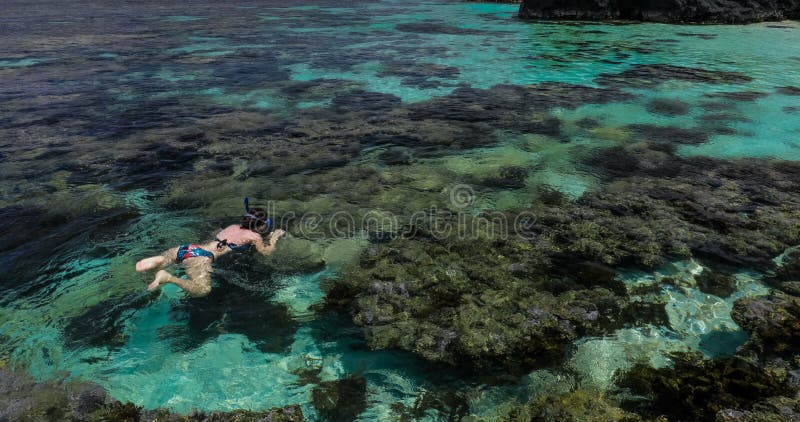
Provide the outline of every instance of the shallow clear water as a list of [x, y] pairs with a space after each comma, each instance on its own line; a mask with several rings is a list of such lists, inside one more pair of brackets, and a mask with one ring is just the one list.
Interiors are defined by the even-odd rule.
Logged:
[[[757, 275], [741, 267], [736, 294], [726, 300], [698, 291], [692, 281], [694, 264], [679, 262], [662, 272], [685, 275], [685, 286], [663, 288], [671, 327], [624, 328], [605, 338], [586, 338], [577, 342], [566, 362], [577, 378], [567, 380], [542, 368], [510, 385], [490, 386], [482, 378], [436, 368], [404, 352], [367, 350], [358, 329], [343, 317], [314, 312], [325, 295], [319, 286], [355, 260], [370, 241], [362, 237], [338, 239], [295, 228], [283, 254], [269, 261], [241, 256], [219, 265], [216, 292], [207, 301], [187, 300], [177, 288], [167, 287], [157, 298], [145, 295], [146, 278], [132, 271], [135, 260], [185, 241], [202, 241], [211, 230], [240, 216], [242, 196], [274, 200], [278, 211], [331, 213], [339, 209], [359, 215], [376, 210], [402, 216], [448, 201], [447, 186], [488, 178], [509, 165], [532, 170], [521, 187], [480, 188], [470, 212], [530, 207], [536, 187], [547, 184], [574, 199], [604, 183], [599, 176], [578, 165], [575, 157], [650, 135], [637, 132], [630, 125], [654, 125], [700, 132], [703, 141], [678, 145], [678, 153], [730, 159], [748, 157], [800, 160], [800, 97], [779, 87], [800, 86], [800, 25], [699, 26], [524, 23], [513, 18], [517, 6], [450, 1], [387, 1], [349, 3], [316, 1], [282, 2], [143, 2], [119, 8], [109, 1], [59, 11], [43, 2], [11, 2], [0, 20], [0, 205], [7, 233], [3, 236], [0, 314], [1, 357], [10, 365], [24, 367], [41, 379], [63, 373], [103, 384], [114, 397], [149, 407], [169, 407], [175, 410], [259, 408], [302, 402], [306, 415], [317, 415], [308, 400], [314, 384], [360, 372], [368, 379], [368, 409], [360, 418], [370, 420], [391, 415], [396, 401], [411, 406], [422, 393], [439, 388], [469, 391], [471, 413], [490, 417], [497, 402], [586, 383], [607, 388], [615, 371], [643, 357], [660, 366], [667, 351], [694, 349], [711, 356], [731, 353], [747, 338], [728, 315], [735, 298], [766, 292]], [[473, 136], [450, 125], [469, 104], [448, 96], [470, 87], [504, 100], [495, 86], [561, 83], [599, 88], [618, 87], [610, 101], [592, 101], [588, 95], [569, 87], [529, 116], [534, 122], [553, 115], [561, 122], [557, 133], [526, 133], [482, 105], [492, 130]], [[735, 72], [750, 78], [733, 82], [694, 77], [658, 79], [644, 85], [625, 70], [650, 63]], [[386, 164], [381, 154], [395, 145], [413, 150], [414, 160], [401, 168]], [[654, 282], [663, 274], [628, 272], [627, 284]], [[441, 111], [441, 127], [405, 117]], [[418, 131], [437, 142], [417, 146], [404, 135]]]

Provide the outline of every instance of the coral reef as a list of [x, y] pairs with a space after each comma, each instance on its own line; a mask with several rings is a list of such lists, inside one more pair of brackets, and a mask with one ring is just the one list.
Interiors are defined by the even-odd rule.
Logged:
[[748, 344], [752, 348], [757, 349], [759, 356], [763, 358], [774, 356], [784, 357], [792, 361], [800, 350], [800, 297], [785, 294], [777, 292], [768, 296], [751, 298], [744, 298], [735, 302], [732, 314], [732, 319], [752, 336]]
[[[654, 268], [677, 258], [695, 257], [712, 265], [696, 279], [700, 289], [725, 298], [730, 295], [737, 281], [724, 270], [729, 266], [771, 270], [774, 258], [792, 244], [800, 233], [800, 214], [790, 204], [800, 203], [800, 166], [784, 162], [727, 161], [676, 156], [671, 145], [642, 142], [600, 150], [586, 158], [583, 164], [604, 175], [610, 183], [573, 201], [544, 201], [526, 210], [533, 216], [517, 235], [497, 236], [494, 227], [470, 232], [474, 220], [448, 220], [445, 214], [438, 222], [467, 231], [442, 237], [435, 229], [421, 223], [407, 227], [404, 237], [369, 246], [356, 264], [328, 290], [327, 304], [349, 308], [355, 323], [364, 327], [369, 346], [380, 349], [401, 348], [430, 359], [485, 370], [499, 365], [508, 371], [519, 372], [560, 361], [565, 347], [580, 336], [605, 334], [624, 326], [651, 323], [666, 325], [663, 304], [635, 301], [616, 278], [613, 268], [628, 267]], [[518, 214], [509, 211], [506, 221], [513, 221]]]
[[682, 101], [675, 99], [655, 99], [647, 104], [647, 109], [650, 113], [671, 116], [685, 115], [689, 113], [690, 109], [690, 105]]
[[712, 294], [721, 298], [729, 297], [736, 290], [736, 281], [734, 276], [725, 272], [706, 268], [702, 273], [695, 277], [698, 287], [702, 292]]
[[[792, 295], [798, 267], [798, 253], [793, 248], [779, 258], [780, 264], [765, 281], [783, 291], [775, 290], [765, 296], [739, 298], [734, 304], [731, 314], [732, 319], [751, 336], [735, 355], [707, 360], [693, 354], [673, 354], [671, 366], [656, 369], [645, 365], [638, 365], [618, 377], [617, 385], [647, 400], [630, 399], [622, 406], [650, 418], [661, 415], [690, 420], [743, 421], [772, 421], [795, 420], [800, 416], [800, 404], [798, 400], [798, 354], [800, 350], [800, 298]], [[722, 272], [705, 269], [696, 279], [701, 289], [704, 285], [718, 292], [721, 287], [724, 293], [730, 290], [729, 276]]]
[[[553, 272], [542, 251], [520, 241], [479, 238], [466, 240], [423, 238], [424, 229], [416, 226], [413, 239], [394, 240], [368, 250], [357, 267], [335, 282], [327, 297], [329, 305], [348, 305], [353, 307], [353, 321], [365, 327], [368, 343], [375, 348], [399, 348], [413, 351], [433, 361], [442, 361], [487, 369], [500, 365], [510, 371], [520, 373], [534, 367], [549, 364], [562, 358], [565, 346], [580, 336], [601, 334], [628, 323], [645, 323], [651, 313], [631, 311], [624, 292], [607, 273], [602, 277], [594, 264], [574, 265]], [[638, 322], [626, 318], [637, 314]]]
[[796, 397], [791, 398], [787, 397], [778, 396], [776, 397], [771, 397], [754, 404], [750, 410], [724, 409], [716, 413], [716, 421], [721, 422], [776, 422], [791, 421], [800, 419], [800, 403]]
[[463, 392], [448, 390], [435, 390], [433, 391], [424, 391], [417, 397], [412, 406], [405, 406], [400, 403], [394, 409], [400, 416], [400, 420], [406, 420], [410, 421], [423, 419], [426, 416], [431, 416], [432, 411], [441, 418], [448, 420], [470, 420], [465, 418], [469, 415], [469, 405]]
[[625, 146], [605, 149], [586, 160], [586, 165], [607, 175], [611, 184], [602, 191], [586, 193], [574, 206], [551, 210], [536, 222], [540, 233], [555, 232], [571, 241], [566, 246], [574, 252], [610, 264], [657, 265], [669, 256], [693, 256], [717, 262], [766, 270], [773, 268], [772, 258], [792, 246], [800, 229], [800, 215], [786, 204], [798, 203], [800, 182], [800, 167], [790, 162], [726, 161], [703, 158], [682, 158], [673, 154], [671, 145], [636, 143]]
[[[137, 212], [129, 207], [122, 206], [113, 194], [89, 193], [82, 194], [71, 189], [58, 192], [54, 197], [48, 195], [41, 205], [23, 202], [0, 209], [0, 228], [2, 244], [0, 260], [6, 270], [0, 276], [0, 280], [5, 286], [16, 289], [0, 301], [13, 300], [17, 294], [31, 295], [47, 287], [49, 281], [38, 276], [41, 263], [52, 258], [55, 244], [64, 249], [79, 248], [86, 243], [102, 239], [108, 232], [119, 228], [137, 217]], [[95, 248], [86, 252], [87, 257], [101, 255], [104, 251]], [[28, 236], [13, 227], [25, 226]], [[59, 206], [46, 205], [51, 200]], [[71, 224], [62, 224], [67, 220]]]
[[460, 420], [467, 422], [488, 422], [498, 420], [513, 422], [525, 422], [534, 421], [539, 422], [554, 421], [581, 422], [585, 421], [596, 422], [633, 422], [646, 420], [639, 415], [621, 408], [621, 398], [614, 395], [591, 389], [578, 388], [570, 391], [561, 393], [549, 392], [538, 393], [525, 402], [515, 401], [504, 402], [497, 405], [494, 414], [477, 416], [469, 415]]
[[123, 332], [125, 319], [123, 316], [128, 315], [134, 310], [144, 307], [158, 295], [139, 292], [135, 292], [120, 298], [114, 298], [102, 301], [88, 308], [81, 314], [69, 319], [63, 329], [63, 334], [66, 346], [73, 348], [106, 346], [113, 348], [123, 345], [126, 339]]
[[566, 421], [617, 421], [632, 422], [641, 420], [640, 416], [622, 409], [598, 392], [594, 391], [577, 390], [567, 394], [554, 396], [540, 396], [528, 404], [533, 421], [551, 421], [555, 420]]
[[791, 295], [800, 296], [800, 250], [792, 248], [780, 257], [780, 265], [769, 276], [765, 277], [765, 282], [772, 287]]
[[225, 333], [239, 333], [245, 335], [260, 350], [266, 353], [280, 353], [285, 351], [291, 344], [298, 325], [285, 305], [271, 302], [256, 290], [249, 290], [232, 283], [213, 289], [209, 295], [202, 298], [184, 299], [172, 309], [172, 314], [177, 323], [161, 330], [158, 335], [170, 342], [175, 350], [186, 351], [200, 346], [208, 340]]
[[752, 81], [751, 77], [739, 72], [724, 71], [695, 68], [665, 64], [637, 64], [621, 72], [613, 74], [602, 74], [595, 80], [602, 85], [620, 88], [620, 87], [639, 88], [654, 87], [661, 83], [672, 80], [712, 84], [740, 84]]
[[358, 415], [364, 411], [367, 405], [366, 397], [367, 393], [367, 381], [362, 375], [353, 375], [342, 379], [334, 381], [327, 381], [319, 383], [312, 391], [311, 402], [323, 420], [335, 422], [340, 421], [351, 421], [358, 417]]
[[795, 396], [797, 388], [790, 379], [789, 373], [785, 369], [754, 364], [740, 357], [726, 357], [709, 360], [704, 360], [692, 354], [674, 354], [674, 366], [656, 369], [646, 365], [638, 365], [619, 377], [618, 386], [629, 389], [638, 396], [646, 398], [646, 400], [632, 398], [623, 404], [624, 408], [635, 410], [649, 417], [656, 417], [660, 415], [669, 415], [680, 420], [714, 420], [719, 412], [724, 415], [732, 413], [729, 409], [751, 410], [761, 400], [784, 400]]

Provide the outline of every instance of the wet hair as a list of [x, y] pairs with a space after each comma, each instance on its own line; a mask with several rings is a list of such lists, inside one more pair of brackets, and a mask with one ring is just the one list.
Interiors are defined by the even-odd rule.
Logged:
[[271, 225], [267, 223], [268, 217], [266, 210], [262, 208], [251, 208], [248, 213], [243, 218], [241, 222], [241, 228], [250, 230], [259, 233], [263, 233], [271, 231]]

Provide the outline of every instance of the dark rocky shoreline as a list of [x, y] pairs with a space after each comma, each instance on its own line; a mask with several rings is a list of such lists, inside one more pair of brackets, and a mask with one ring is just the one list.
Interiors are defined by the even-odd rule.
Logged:
[[800, 18], [800, 1], [794, 0], [779, 1], [775, 0], [670, 0], [637, 2], [625, 0], [580, 0], [564, 1], [542, 0], [524, 0], [521, 5], [519, 16], [528, 19], [559, 20], [624, 20], [679, 23], [740, 24], [765, 21], [776, 21], [796, 19]]

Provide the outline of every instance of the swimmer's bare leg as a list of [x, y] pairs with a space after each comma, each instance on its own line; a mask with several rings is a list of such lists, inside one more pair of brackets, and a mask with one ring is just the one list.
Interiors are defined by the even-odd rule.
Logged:
[[[191, 295], [199, 297], [207, 295], [211, 289], [211, 267], [210, 262], [207, 258], [201, 257], [199, 258], [187, 258], [185, 270], [190, 279], [184, 279], [176, 277], [164, 270], [158, 271], [153, 282], [148, 285], [148, 291], [154, 290], [164, 284], [169, 283], [173, 283], [187, 292]], [[206, 262], [197, 262], [196, 259], [199, 259]]]
[[158, 268], [163, 268], [169, 265], [175, 261], [178, 248], [172, 248], [159, 255], [143, 259], [136, 263], [136, 271], [141, 272]]

